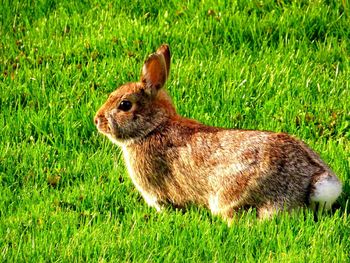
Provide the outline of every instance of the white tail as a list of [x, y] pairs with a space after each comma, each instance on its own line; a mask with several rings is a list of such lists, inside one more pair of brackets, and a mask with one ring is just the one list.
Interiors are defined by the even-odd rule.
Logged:
[[312, 203], [319, 203], [319, 206], [322, 210], [323, 208], [327, 210], [331, 209], [332, 205], [336, 200], [338, 198], [342, 191], [342, 185], [338, 178], [327, 171], [320, 176], [314, 184], [313, 187], [314, 189], [310, 196], [310, 198], [312, 206], [316, 205]]

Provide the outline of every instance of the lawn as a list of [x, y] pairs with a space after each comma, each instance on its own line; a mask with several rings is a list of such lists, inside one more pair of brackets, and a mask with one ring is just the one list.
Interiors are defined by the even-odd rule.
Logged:
[[[167, 1], [154, 0], [136, 1], [16, 1], [4, 0], [0, 8], [0, 260], [4, 262], [109, 262], [128, 261], [149, 262], [348, 262], [350, 255], [350, 47], [350, 6], [346, 0], [312, 1]], [[343, 182], [343, 193], [331, 213], [314, 215], [310, 210], [281, 214], [270, 220], [259, 221], [254, 210], [245, 211], [231, 227], [201, 207], [190, 207], [186, 212], [171, 209], [158, 213], [144, 202], [129, 178], [119, 149], [96, 131], [93, 121], [94, 114], [114, 89], [124, 83], [138, 80], [144, 59], [162, 43], [169, 43], [172, 53], [172, 69], [166, 88], [173, 99], [179, 113], [210, 125], [235, 128], [283, 131], [302, 139], [321, 155]]]

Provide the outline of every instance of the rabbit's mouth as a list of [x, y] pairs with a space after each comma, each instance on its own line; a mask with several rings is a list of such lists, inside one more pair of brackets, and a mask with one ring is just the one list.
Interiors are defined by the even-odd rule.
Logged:
[[115, 134], [115, 121], [110, 117], [105, 117], [105, 116], [103, 117], [95, 118], [95, 124], [99, 132], [107, 136], [111, 135], [112, 136], [116, 135]]
[[111, 124], [109, 123], [111, 122], [108, 122], [106, 130], [107, 133], [112, 133], [112, 129], [113, 129]]
[[113, 136], [117, 137], [118, 132], [117, 131], [116, 126], [117, 128], [117, 124], [115, 120], [110, 116], [107, 117], [106, 133]]

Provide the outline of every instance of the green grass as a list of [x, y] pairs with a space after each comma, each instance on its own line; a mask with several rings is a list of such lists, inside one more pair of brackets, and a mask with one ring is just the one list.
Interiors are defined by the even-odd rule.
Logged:
[[[15, 1], [3, 0], [0, 10], [0, 249], [0, 260], [6, 262], [30, 262], [107, 261], [196, 262], [203, 261], [236, 262], [256, 261], [261, 262], [347, 262], [350, 256], [350, 221], [349, 217], [350, 163], [350, 7], [347, 1], [197, 1], [134, 1], [109, 3], [105, 1]], [[329, 214], [319, 215], [316, 221], [311, 211], [282, 214], [268, 221], [257, 221], [254, 210], [244, 213], [232, 227], [202, 208], [192, 207], [185, 213], [171, 209], [159, 214], [147, 206], [133, 186], [127, 174], [119, 149], [97, 132], [92, 120], [94, 113], [116, 87], [126, 82], [138, 80], [144, 59], [162, 43], [167, 43], [171, 46], [173, 63], [167, 88], [179, 112], [207, 124], [226, 127], [284, 131], [301, 138], [317, 151], [343, 181], [344, 192], [337, 204], [339, 208]]]

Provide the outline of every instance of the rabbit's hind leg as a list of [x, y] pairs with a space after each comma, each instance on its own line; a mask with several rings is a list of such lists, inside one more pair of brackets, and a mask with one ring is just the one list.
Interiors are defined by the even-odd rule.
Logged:
[[257, 214], [259, 219], [269, 219], [279, 212], [283, 210], [283, 206], [282, 206], [268, 202], [258, 207], [257, 208]]
[[237, 217], [238, 213], [242, 208], [242, 203], [239, 201], [232, 201], [229, 203], [223, 204], [219, 194], [218, 193], [214, 195], [212, 195], [209, 199], [209, 208], [211, 211], [213, 215], [218, 215], [220, 216], [230, 225], [237, 220]]
[[268, 201], [261, 204], [257, 206], [257, 214], [258, 218], [263, 220], [265, 219], [269, 219], [271, 218], [278, 213], [284, 211], [290, 212], [293, 210], [297, 210], [302, 207], [303, 207], [303, 205], [298, 203], [295, 201], [295, 203], [286, 203], [288, 202], [281, 200], [277, 200], [279, 201]]

